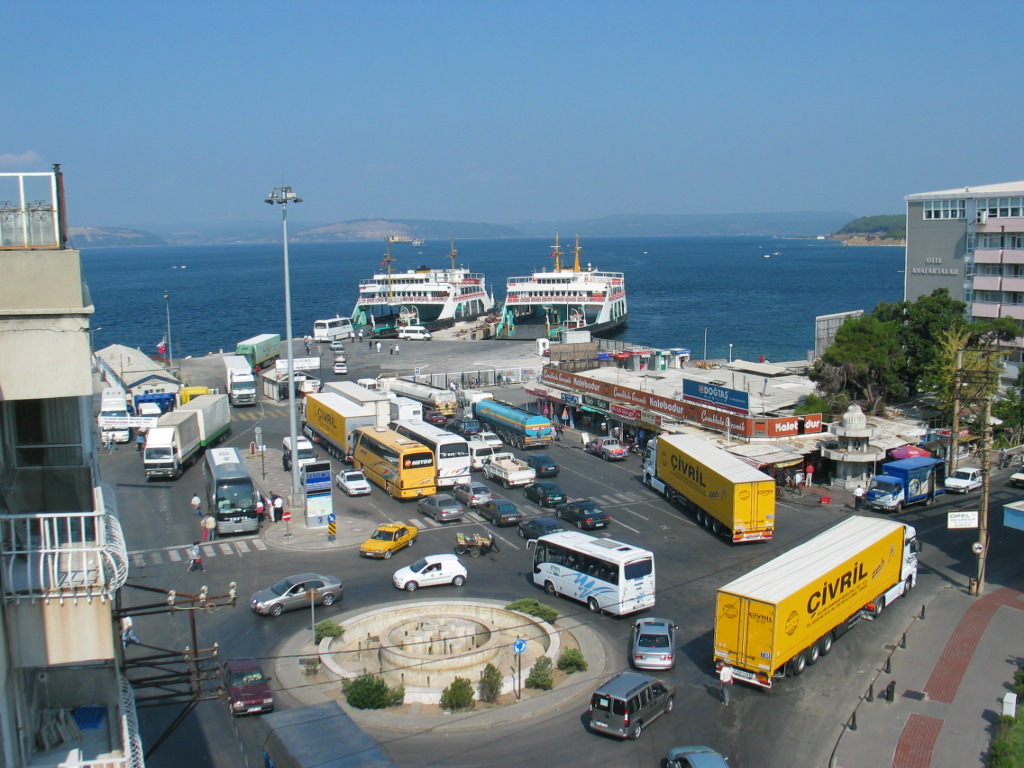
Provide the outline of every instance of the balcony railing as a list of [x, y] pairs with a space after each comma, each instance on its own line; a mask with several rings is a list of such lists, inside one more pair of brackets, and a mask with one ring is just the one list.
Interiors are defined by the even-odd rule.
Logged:
[[4, 570], [4, 598], [9, 599], [111, 599], [114, 592], [124, 584], [128, 573], [127, 552], [117, 517], [106, 512], [89, 511], [81, 513], [57, 513], [10, 515], [0, 518], [0, 561]]
[[57, 175], [53, 173], [2, 173], [0, 177], [0, 249], [60, 248], [60, 228], [59, 224]]

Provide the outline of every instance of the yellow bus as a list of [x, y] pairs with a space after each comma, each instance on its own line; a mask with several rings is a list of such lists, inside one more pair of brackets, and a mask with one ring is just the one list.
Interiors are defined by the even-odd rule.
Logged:
[[407, 499], [434, 494], [436, 490], [436, 468], [433, 454], [429, 448], [390, 429], [382, 427], [365, 427], [354, 430], [353, 465], [363, 470], [368, 480], [382, 488], [393, 498]]

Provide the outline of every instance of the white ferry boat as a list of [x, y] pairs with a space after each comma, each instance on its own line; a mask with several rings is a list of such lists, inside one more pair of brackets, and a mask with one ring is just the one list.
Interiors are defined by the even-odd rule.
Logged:
[[393, 269], [394, 259], [391, 254], [391, 243], [406, 240], [389, 237], [383, 263], [385, 270], [360, 283], [358, 299], [352, 313], [352, 322], [357, 329], [364, 328], [377, 335], [394, 335], [400, 327], [408, 325], [422, 325], [432, 330], [450, 326], [456, 321], [472, 319], [491, 311], [495, 305], [487, 292], [485, 276], [462, 267], [456, 267], [457, 252], [452, 241], [449, 256], [451, 267], [437, 269], [424, 266], [402, 272]]
[[573, 251], [574, 257], [572, 267], [562, 267], [562, 254], [557, 235], [551, 256], [555, 259], [553, 270], [536, 272], [527, 277], [510, 277], [507, 282], [507, 293], [501, 319], [496, 331], [498, 338], [556, 338], [562, 330], [588, 330], [592, 332], [608, 331], [624, 326], [627, 320], [627, 305], [624, 273], [618, 272], [602, 272], [589, 265], [581, 268], [580, 261], [581, 248], [577, 237]]

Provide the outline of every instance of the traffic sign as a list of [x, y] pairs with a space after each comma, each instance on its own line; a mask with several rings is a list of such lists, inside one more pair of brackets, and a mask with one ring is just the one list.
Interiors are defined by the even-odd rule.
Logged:
[[526, 650], [527, 644], [525, 640], [521, 638], [517, 638], [514, 643], [513, 646], [514, 653], [517, 655], [523, 654]]
[[332, 512], [328, 514], [327, 519], [329, 524], [332, 524], [336, 522], [336, 517], [335, 513]]
[[947, 513], [947, 529], [961, 529], [978, 528], [979, 524], [979, 514], [978, 510], [965, 510], [967, 511], [951, 512]]
[[285, 509], [282, 513], [282, 520], [289, 523], [292, 518], [292, 514], [291, 514], [290, 510]]

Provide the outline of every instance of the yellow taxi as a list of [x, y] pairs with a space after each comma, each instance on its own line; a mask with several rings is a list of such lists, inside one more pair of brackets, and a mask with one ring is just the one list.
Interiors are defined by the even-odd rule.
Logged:
[[405, 547], [410, 547], [414, 544], [419, 532], [418, 528], [412, 525], [399, 523], [388, 523], [379, 526], [370, 537], [360, 545], [360, 554], [364, 557], [390, 559], [394, 553]]

